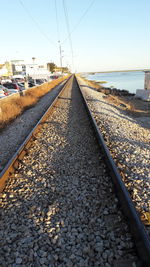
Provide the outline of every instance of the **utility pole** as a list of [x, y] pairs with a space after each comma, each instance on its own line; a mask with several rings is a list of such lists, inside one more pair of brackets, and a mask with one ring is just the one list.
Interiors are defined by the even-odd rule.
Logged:
[[35, 72], [35, 66], [34, 62], [35, 64], [35, 59], [37, 58], [33, 57], [32, 56], [33, 64], [33, 72], [34, 78], [33, 78], [35, 86], [36, 85]]
[[60, 58], [60, 62], [61, 72], [62, 75], [62, 51], [60, 41], [58, 41], [59, 45]]

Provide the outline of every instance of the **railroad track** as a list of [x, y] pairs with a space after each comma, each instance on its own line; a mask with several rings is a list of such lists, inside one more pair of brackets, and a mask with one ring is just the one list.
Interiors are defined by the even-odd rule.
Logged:
[[[2, 190], [6, 184], [5, 190], [1, 194], [2, 198], [1, 243], [1, 266], [11, 266], [15, 264], [27, 266], [110, 266], [124, 266], [134, 266], [140, 266], [148, 266], [150, 259], [150, 247], [148, 237], [122, 181], [120, 176], [87, 105], [74, 76], [72, 76], [50, 108], [30, 134], [0, 175], [1, 186]], [[114, 192], [113, 179], [120, 202], [126, 213], [136, 246], [136, 250], [125, 218], [120, 209]]]

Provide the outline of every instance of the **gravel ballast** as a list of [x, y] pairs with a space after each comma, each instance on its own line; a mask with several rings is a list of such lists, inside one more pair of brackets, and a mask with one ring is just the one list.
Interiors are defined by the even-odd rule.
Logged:
[[118, 202], [114, 194], [113, 186], [101, 153], [96, 141], [88, 118], [83, 106], [76, 84], [63, 93], [51, 117], [47, 120], [30, 149], [29, 155], [25, 156], [22, 163], [19, 167], [18, 171], [7, 183], [5, 190], [1, 195], [2, 199], [2, 213], [0, 237], [1, 250], [0, 265], [3, 266], [65, 266], [69, 267], [88, 266], [104, 266], [111, 267], [115, 262], [129, 261], [132, 266], [136, 266], [134, 263], [137, 259], [133, 242], [124, 217], [118, 206]]
[[26, 137], [39, 120], [43, 114], [45, 112], [52, 102], [61, 89], [65, 82], [64, 82], [57, 86], [44, 96], [32, 107], [23, 112], [23, 114], [19, 116], [12, 122], [7, 125], [0, 133], [0, 171], [2, 171], [8, 161], [14, 154], [22, 143]]
[[106, 95], [100, 92], [97, 92], [95, 89], [88, 86], [82, 78], [78, 78], [78, 80], [88, 104], [100, 130], [104, 137], [106, 143], [110, 150], [111, 154], [117, 165], [125, 183], [135, 204], [136, 207], [140, 214], [144, 212], [150, 212], [150, 117], [135, 117], [129, 116], [125, 110], [122, 110], [107, 101]]

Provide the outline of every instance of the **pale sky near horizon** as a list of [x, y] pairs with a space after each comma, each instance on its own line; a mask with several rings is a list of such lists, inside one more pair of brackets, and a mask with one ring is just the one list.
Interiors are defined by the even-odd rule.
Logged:
[[[63, 65], [71, 66], [72, 70], [77, 72], [117, 70], [137, 69], [150, 68], [150, 47], [150, 0], [56, 0], [0, 0], [1, 14], [0, 18], [1, 26], [1, 37], [0, 64], [7, 60], [20, 59], [32, 62], [32, 57], [35, 57], [37, 62], [48, 62], [52, 61], [60, 66], [58, 43], [59, 38], [60, 40], [63, 52]], [[71, 39], [66, 39], [68, 34], [63, 3], [65, 3], [69, 26], [69, 31], [72, 32]], [[56, 3], [57, 4], [58, 28], [56, 21]], [[72, 43], [72, 50], [70, 43]]]

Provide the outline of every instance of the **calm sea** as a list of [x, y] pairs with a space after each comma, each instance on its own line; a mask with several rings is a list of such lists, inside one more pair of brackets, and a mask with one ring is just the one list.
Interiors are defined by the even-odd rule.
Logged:
[[136, 89], [144, 89], [144, 76], [145, 76], [144, 72], [140, 71], [135, 71], [131, 72], [120, 72], [104, 73], [86, 74], [85, 77], [90, 80], [101, 81], [105, 81], [106, 83], [101, 84], [106, 87], [110, 87], [119, 89], [123, 89], [127, 90], [132, 93], [136, 93]]

